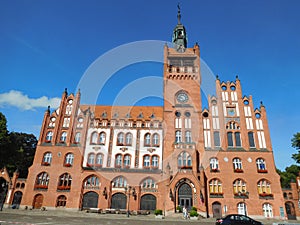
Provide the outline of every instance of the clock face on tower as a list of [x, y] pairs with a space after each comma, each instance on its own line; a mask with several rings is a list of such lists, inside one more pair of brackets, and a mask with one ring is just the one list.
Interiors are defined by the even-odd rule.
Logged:
[[188, 100], [188, 96], [185, 92], [181, 92], [177, 94], [177, 101], [180, 103], [186, 103]]

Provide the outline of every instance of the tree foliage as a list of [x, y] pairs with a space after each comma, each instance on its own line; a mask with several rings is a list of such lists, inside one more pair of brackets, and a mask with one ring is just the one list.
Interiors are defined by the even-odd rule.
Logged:
[[277, 168], [277, 172], [280, 176], [281, 186], [284, 188], [290, 188], [290, 183], [292, 182], [296, 182], [296, 179], [299, 174], [300, 168], [300, 167], [296, 165], [292, 165], [290, 166], [285, 168], [285, 171], [281, 171], [278, 169]]
[[20, 174], [19, 177], [26, 178], [28, 171], [28, 167], [32, 164], [36, 148], [37, 142], [36, 137], [32, 134], [21, 133], [15, 132], [8, 132], [6, 123], [7, 123], [5, 116], [0, 112], [0, 168], [6, 167], [10, 175], [16, 170], [18, 170]]
[[294, 133], [292, 140], [291, 138], [292, 146], [292, 147], [296, 148], [297, 151], [298, 149], [298, 153], [292, 155], [292, 158], [298, 163], [300, 163], [300, 134], [299, 132], [295, 134]]

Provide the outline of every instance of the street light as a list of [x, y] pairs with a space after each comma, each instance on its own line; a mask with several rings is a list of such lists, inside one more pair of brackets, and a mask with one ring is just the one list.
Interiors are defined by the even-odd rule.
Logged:
[[127, 207], [127, 217], [129, 217], [130, 213], [130, 207], [129, 209], [130, 205], [130, 196], [131, 194], [134, 198], [135, 200], [136, 198], [136, 192], [135, 187], [127, 186], [125, 188], [125, 194], [129, 195], [128, 196]]
[[247, 216], [246, 208], [245, 199], [249, 197], [249, 192], [243, 189], [243, 190], [238, 192], [239, 198], [240, 196], [243, 200], [244, 215]]
[[4, 182], [1, 184], [2, 190], [2, 192], [0, 194], [1, 199], [0, 206], [0, 211], [4, 210], [3, 209], [4, 202], [5, 202], [8, 185], [8, 182], [4, 181], [6, 182]]

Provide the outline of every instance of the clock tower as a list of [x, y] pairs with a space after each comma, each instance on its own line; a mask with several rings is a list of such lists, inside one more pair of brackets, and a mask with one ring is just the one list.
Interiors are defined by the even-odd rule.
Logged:
[[[174, 45], [170, 47], [165, 44], [164, 51], [164, 121], [165, 125], [164, 134], [164, 151], [163, 155], [164, 167], [170, 171], [170, 182], [168, 185], [174, 196], [173, 204], [178, 205], [183, 205], [190, 207], [193, 205], [200, 207], [199, 198], [204, 190], [204, 184], [200, 183], [204, 180], [199, 178], [204, 174], [200, 171], [201, 157], [204, 152], [202, 126], [202, 110], [200, 84], [201, 84], [200, 61], [200, 51], [197, 43], [189, 49], [187, 45], [187, 35], [186, 30], [181, 21], [181, 16], [180, 9], [178, 6], [178, 21], [173, 33], [172, 41]], [[181, 193], [191, 193], [188, 195], [181, 195]]]

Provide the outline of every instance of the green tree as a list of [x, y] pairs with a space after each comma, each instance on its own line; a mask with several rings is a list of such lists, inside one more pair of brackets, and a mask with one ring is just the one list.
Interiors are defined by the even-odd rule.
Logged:
[[297, 148], [295, 149], [299, 151], [298, 152], [297, 154], [293, 154], [292, 157], [297, 163], [300, 163], [300, 134], [299, 132], [295, 134], [294, 133], [292, 140], [291, 138], [292, 146], [292, 147]]
[[284, 188], [289, 188], [291, 182], [295, 182], [300, 170], [300, 167], [296, 165], [292, 165], [290, 166], [285, 168], [285, 171], [281, 171], [278, 169], [277, 168], [277, 172], [280, 176], [281, 186]]
[[0, 111], [0, 167], [1, 169], [4, 165], [5, 167], [5, 162], [7, 155], [8, 148], [7, 150], [7, 148], [9, 144], [9, 133], [7, 129], [7, 120], [5, 116]]

